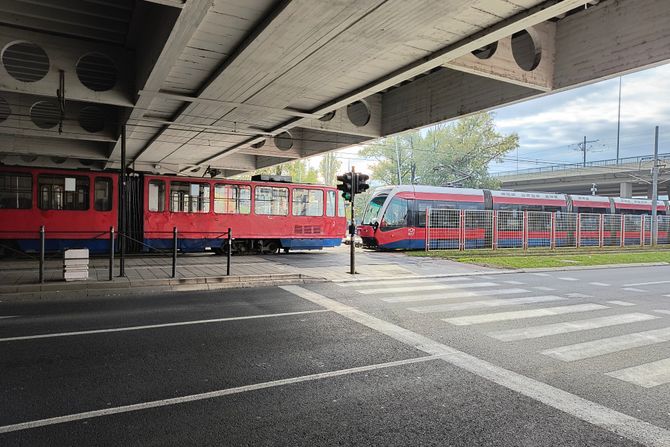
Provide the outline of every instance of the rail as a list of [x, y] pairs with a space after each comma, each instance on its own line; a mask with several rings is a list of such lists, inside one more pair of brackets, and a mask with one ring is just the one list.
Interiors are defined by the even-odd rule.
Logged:
[[[574, 169], [593, 167], [611, 166], [616, 165], [640, 163], [653, 160], [653, 156], [642, 156], [628, 157], [616, 159], [609, 159], [587, 162], [586, 164], [582, 163], [559, 163], [552, 165], [514, 170], [503, 171], [490, 173], [490, 177], [501, 177], [517, 175], [528, 174], [551, 172], [559, 172]], [[664, 160], [670, 160], [670, 153], [659, 154], [659, 159]]]
[[[29, 240], [34, 240], [38, 242], [35, 256], [6, 243], [0, 243], [0, 247], [3, 251], [13, 253], [38, 263], [38, 282], [42, 285], [46, 280], [45, 272], [46, 260], [50, 254], [54, 260], [61, 250], [48, 250], [47, 241], [62, 239], [64, 235], [76, 235], [83, 241], [105, 239], [109, 238], [108, 253], [108, 280], [113, 282], [115, 266], [115, 254], [119, 252], [119, 277], [125, 277], [125, 267], [126, 255], [122, 245], [124, 241], [132, 241], [143, 247], [148, 252], [171, 257], [171, 278], [176, 278], [178, 273], [178, 260], [180, 240], [179, 236], [192, 234], [203, 235], [215, 235], [212, 239], [226, 239], [226, 275], [230, 277], [233, 234], [231, 228], [224, 232], [198, 231], [189, 231], [179, 232], [177, 226], [171, 231], [161, 231], [145, 232], [145, 234], [171, 235], [172, 238], [161, 238], [165, 240], [171, 239], [171, 244], [169, 248], [155, 246], [134, 238], [130, 235], [115, 231], [115, 227], [111, 227], [107, 230], [76, 231], [59, 230], [49, 231], [45, 226], [41, 226], [39, 231], [24, 231], [4, 230], [0, 231], [0, 240], [17, 239], [17, 235], [24, 236]], [[80, 236], [91, 236], [85, 239]]]

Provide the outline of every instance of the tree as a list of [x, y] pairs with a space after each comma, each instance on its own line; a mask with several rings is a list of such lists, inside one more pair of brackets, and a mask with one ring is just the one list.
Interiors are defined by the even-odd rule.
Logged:
[[504, 155], [518, 147], [518, 134], [503, 135], [495, 129], [493, 113], [487, 112], [470, 116], [448, 124], [441, 124], [426, 130], [417, 131], [403, 135], [384, 139], [378, 143], [368, 146], [361, 151], [362, 155], [374, 158], [378, 162], [373, 168], [373, 178], [386, 184], [408, 184], [415, 183], [438, 186], [450, 185], [481, 188], [495, 188], [498, 182], [488, 175], [488, 164], [493, 161], [501, 161]]
[[244, 174], [237, 176], [237, 178], [244, 179], [249, 179], [254, 175], [260, 174], [275, 175], [291, 176], [293, 182], [302, 183], [318, 183], [318, 173], [317, 169], [310, 167], [305, 160], [294, 160], [294, 161], [259, 169], [248, 174]]
[[336, 158], [335, 153], [331, 152], [323, 155], [321, 160], [319, 164], [319, 171], [323, 180], [325, 185], [336, 185], [336, 177], [338, 172], [342, 166], [342, 162]]

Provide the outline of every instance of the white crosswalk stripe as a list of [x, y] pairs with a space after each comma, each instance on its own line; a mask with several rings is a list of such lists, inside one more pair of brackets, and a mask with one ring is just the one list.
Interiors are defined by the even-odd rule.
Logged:
[[549, 295], [547, 296], [540, 296], [504, 299], [496, 299], [459, 303], [454, 303], [433, 305], [409, 308], [409, 310], [420, 313], [444, 312], [483, 308], [508, 306], [546, 302], [563, 300], [567, 299], [557, 296]]
[[471, 278], [465, 277], [445, 277], [443, 278], [437, 277], [435, 278], [410, 278], [386, 280], [364, 281], [356, 281], [340, 283], [335, 283], [340, 286], [345, 287], [362, 287], [384, 285], [392, 284], [393, 285], [430, 283], [453, 282], [466, 282], [471, 280]]
[[556, 289], [544, 286], [537, 286], [533, 288], [541, 291], [555, 291]]
[[645, 388], [649, 388], [670, 383], [670, 358], [665, 359], [636, 366], [607, 373], [605, 374], [611, 377], [637, 385]]
[[528, 290], [515, 288], [511, 288], [509, 289], [500, 289], [484, 291], [465, 291], [442, 293], [438, 294], [418, 295], [408, 295], [395, 297], [383, 298], [381, 300], [390, 303], [411, 302], [428, 301], [442, 299], [440, 300], [459, 298], [482, 297], [528, 293]]
[[503, 312], [457, 317], [444, 319], [443, 321], [456, 325], [470, 325], [532, 318], [568, 314], [608, 309], [609, 307], [597, 304], [588, 303], [590, 304], [583, 304], [553, 307], [519, 311]]
[[480, 283], [448, 284], [432, 284], [420, 286], [394, 287], [359, 290], [358, 291], [359, 293], [366, 294], [395, 293], [426, 291], [436, 290], [457, 289], [493, 287], [499, 285], [491, 282], [478, 282]]
[[542, 354], [564, 361], [576, 361], [632, 349], [670, 341], [670, 327], [665, 328], [623, 335], [586, 342], [558, 347], [541, 351]]
[[630, 306], [635, 306], [635, 304], [629, 302], [617, 300], [614, 300], [610, 301], [606, 301], [606, 303], [614, 305], [629, 307]]
[[575, 321], [565, 322], [522, 328], [518, 328], [487, 333], [487, 335], [502, 341], [514, 341], [537, 338], [594, 329], [651, 320], [659, 317], [651, 315], [639, 313], [630, 313], [632, 314], [615, 315]]

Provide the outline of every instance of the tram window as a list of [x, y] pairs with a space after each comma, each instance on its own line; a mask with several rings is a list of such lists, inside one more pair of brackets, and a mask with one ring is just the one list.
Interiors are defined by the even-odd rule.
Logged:
[[346, 217], [345, 205], [345, 201], [343, 197], [339, 196], [338, 198], [337, 196], [338, 206], [338, 217]]
[[112, 179], [106, 178], [96, 177], [94, 185], [94, 207], [96, 211], [110, 211], [112, 208]]
[[297, 188], [293, 190], [292, 214], [295, 216], [323, 216], [323, 190], [303, 189]]
[[326, 203], [326, 215], [327, 217], [331, 217], [335, 216], [336, 202], [336, 195], [335, 191], [329, 190], [328, 192], [327, 190]]
[[386, 210], [382, 219], [381, 226], [382, 231], [386, 231], [401, 228], [407, 226], [407, 220], [408, 212], [407, 199], [396, 198], [392, 199]]
[[165, 212], [165, 182], [158, 180], [153, 180], [149, 182], [148, 202], [148, 207], [149, 211], [158, 212]]
[[29, 174], [22, 174], [0, 173], [0, 209], [30, 209], [32, 206], [32, 176]]
[[266, 187], [257, 186], [255, 189], [255, 214], [264, 215], [288, 215], [288, 188]]
[[39, 176], [38, 180], [39, 196], [39, 208], [43, 210], [89, 210], [89, 179], [86, 177], [72, 177], [53, 175], [48, 176]]
[[377, 222], [378, 216], [382, 208], [382, 207], [388, 196], [386, 194], [382, 194], [375, 197], [369, 202], [364, 212], [362, 220], [362, 224], [367, 225]]
[[170, 182], [170, 211], [177, 212], [208, 213], [210, 206], [210, 188], [208, 184], [177, 182]]
[[249, 214], [251, 206], [251, 190], [250, 186], [238, 185], [225, 185], [217, 184], [215, 186], [214, 201], [214, 213], [237, 214]]

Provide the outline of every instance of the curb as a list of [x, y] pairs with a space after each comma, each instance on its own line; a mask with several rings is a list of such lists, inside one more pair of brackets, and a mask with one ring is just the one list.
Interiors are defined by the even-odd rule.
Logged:
[[0, 301], [11, 300], [34, 299], [69, 298], [148, 295], [184, 291], [205, 291], [227, 289], [265, 287], [280, 285], [313, 283], [326, 281], [324, 279], [312, 277], [301, 274], [270, 274], [262, 275], [182, 278], [178, 279], [162, 279], [131, 281], [124, 278], [115, 282], [99, 282], [55, 283], [39, 285], [24, 285], [0, 287]]

